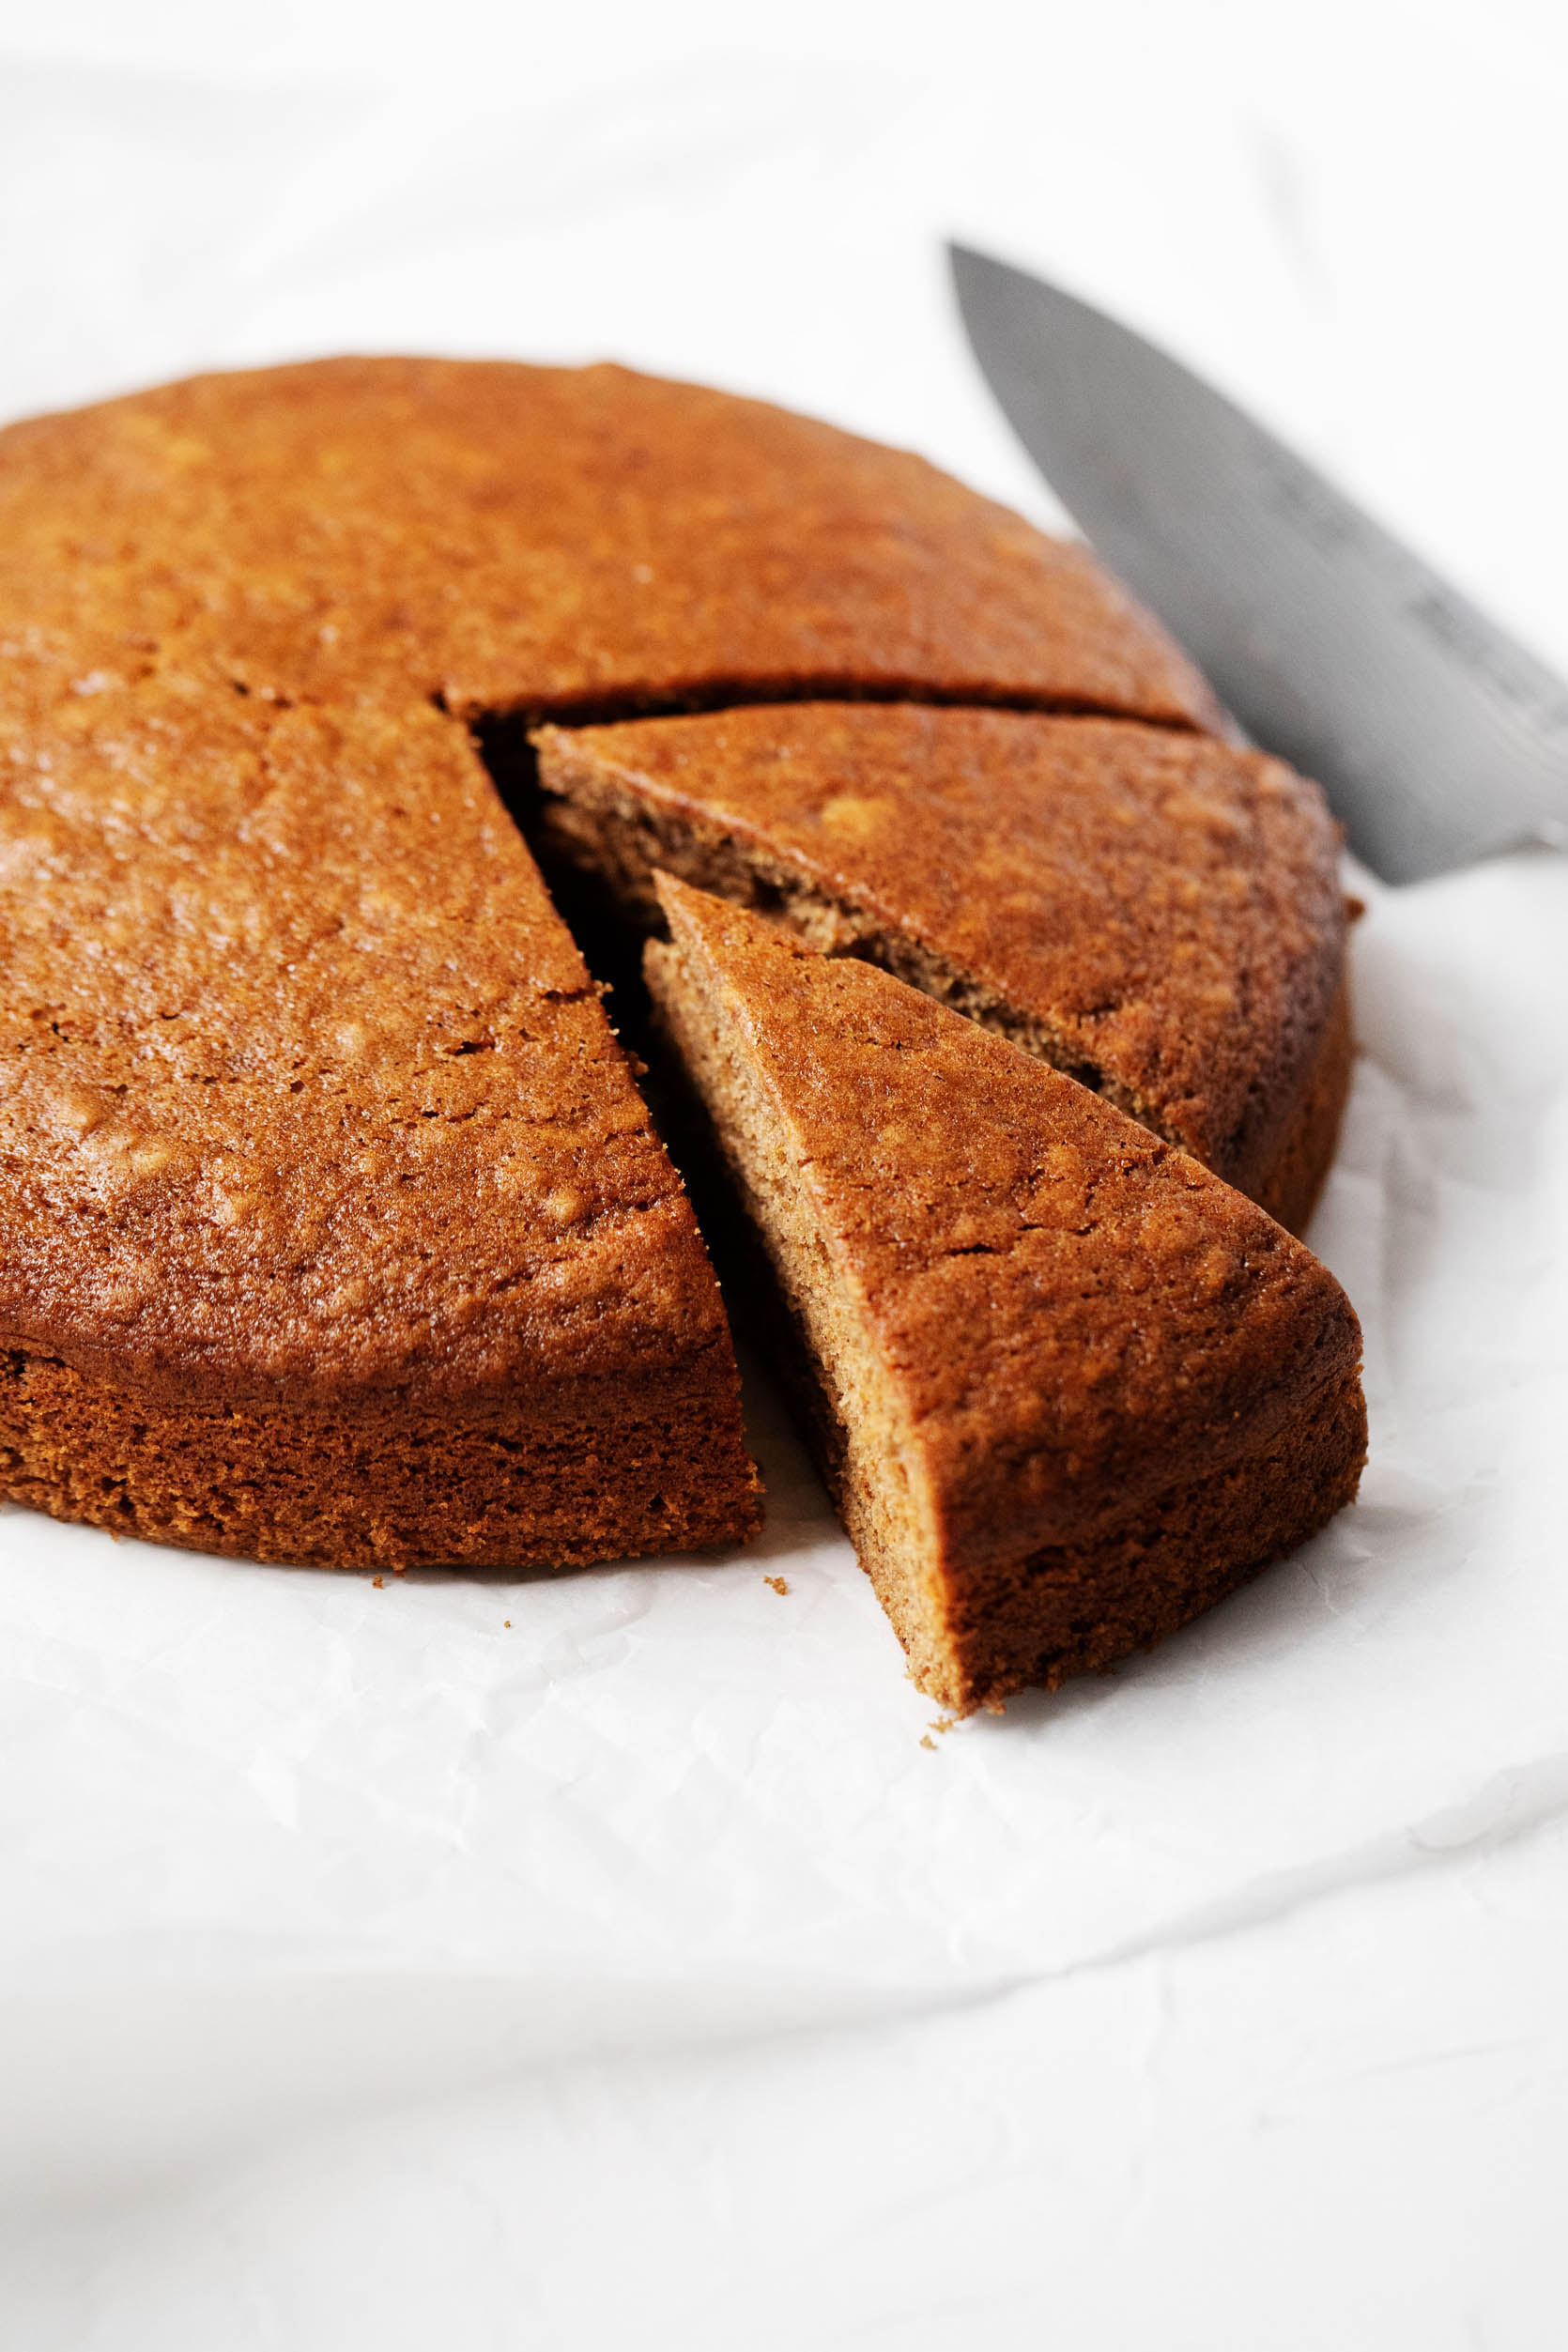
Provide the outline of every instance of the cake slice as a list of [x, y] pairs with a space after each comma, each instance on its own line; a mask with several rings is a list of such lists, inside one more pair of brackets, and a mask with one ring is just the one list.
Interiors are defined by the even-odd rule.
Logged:
[[734, 1176], [816, 1380], [818, 1452], [845, 1524], [926, 1693], [961, 1712], [1111, 1661], [1176, 1629], [1315, 1530], [1354, 1497], [1366, 1445], [1357, 1316], [1328, 1269], [1254, 1205], [1076, 1082], [870, 964], [822, 954], [754, 914], [660, 874], [655, 884], [671, 937], [646, 949], [649, 986]]
[[738, 1379], [718, 1292], [692, 1211], [576, 950], [464, 735], [420, 698], [396, 710], [283, 706], [232, 693], [215, 704], [171, 671], [29, 707], [13, 678], [0, 687], [19, 757], [0, 795], [0, 1496], [64, 1517], [205, 1551], [340, 1566], [563, 1566], [745, 1539], [760, 1523], [757, 1478], [743, 1443]]
[[816, 945], [879, 963], [1086, 1083], [1164, 1138], [1183, 1145], [1295, 1229], [1304, 1223], [1331, 1156], [1350, 1068], [1344, 980], [1345, 910], [1338, 877], [1339, 832], [1317, 789], [1279, 762], [1204, 736], [1124, 721], [906, 704], [811, 704], [540, 731], [540, 850], [549, 865], [598, 876], [621, 916], [653, 924], [653, 867], [784, 919]]

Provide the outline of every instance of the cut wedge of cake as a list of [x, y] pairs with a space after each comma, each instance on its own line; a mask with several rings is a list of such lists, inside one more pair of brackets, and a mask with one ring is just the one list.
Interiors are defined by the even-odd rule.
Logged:
[[922, 706], [815, 703], [540, 732], [540, 850], [551, 865], [597, 877], [618, 915], [647, 927], [657, 920], [651, 877], [655, 867], [786, 921], [815, 945], [875, 961], [1091, 1085], [1165, 1139], [1178, 1143], [1294, 1228], [1304, 1223], [1331, 1156], [1350, 1068], [1338, 830], [1317, 789], [1277, 761], [1210, 738], [1126, 721]]
[[822, 955], [767, 920], [661, 874], [655, 884], [671, 936], [647, 947], [648, 983], [740, 1189], [819, 1385], [819, 1452], [843, 1519], [925, 1692], [961, 1712], [1112, 1661], [1176, 1629], [1313, 1533], [1354, 1497], [1366, 1445], [1357, 1316], [1328, 1269], [1253, 1204], [1082, 1085], [872, 965]]
[[207, 1551], [335, 1565], [482, 1564], [555, 1567], [746, 1538], [760, 1524], [759, 1483], [743, 1444], [737, 1376], [719, 1296], [692, 1212], [577, 952], [467, 739], [426, 703], [337, 713], [204, 695], [167, 676], [9, 711], [18, 761], [0, 813], [0, 1494], [55, 1514]]

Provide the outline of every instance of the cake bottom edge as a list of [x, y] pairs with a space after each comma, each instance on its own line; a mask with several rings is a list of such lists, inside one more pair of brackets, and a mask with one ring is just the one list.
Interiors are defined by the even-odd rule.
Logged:
[[599, 1414], [487, 1413], [482, 1422], [412, 1409], [367, 1418], [315, 1406], [255, 1411], [209, 1404], [178, 1407], [90, 1376], [42, 1352], [0, 1350], [0, 1498], [55, 1517], [203, 1553], [305, 1566], [390, 1570], [427, 1567], [566, 1570], [628, 1558], [744, 1543], [761, 1528], [761, 1479], [743, 1444], [737, 1395], [706, 1366], [644, 1377]]

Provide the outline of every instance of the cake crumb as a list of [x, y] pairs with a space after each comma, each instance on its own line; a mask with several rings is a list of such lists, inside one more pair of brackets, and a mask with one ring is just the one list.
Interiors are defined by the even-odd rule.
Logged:
[[931, 1720], [928, 1729], [939, 1734], [944, 1734], [955, 1728], [959, 1718], [951, 1714], [945, 1714]]
[[377, 1574], [372, 1580], [373, 1589], [380, 1590], [384, 1589], [384, 1579], [381, 1574]]
[[511, 1629], [512, 1624], [512, 1621], [507, 1620], [503, 1622], [503, 1629]]
[[789, 1596], [790, 1587], [785, 1577], [781, 1576], [765, 1576], [762, 1580], [780, 1596]]
[[930, 1736], [929, 1731], [921, 1736], [920, 1744], [923, 1748], [935, 1752], [936, 1743]]

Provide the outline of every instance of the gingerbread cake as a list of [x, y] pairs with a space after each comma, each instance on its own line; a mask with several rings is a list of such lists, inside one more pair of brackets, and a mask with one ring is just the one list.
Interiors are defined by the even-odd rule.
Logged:
[[[986, 745], [1052, 739], [1051, 761], [1114, 771], [1084, 806], [1129, 810], [1123, 883], [1103, 901], [1101, 965], [1085, 911], [1111, 866], [1091, 841], [1053, 899], [1038, 841], [1015, 886], [1020, 917], [994, 969], [936, 903], [908, 893], [880, 851], [814, 867], [791, 840], [827, 811], [764, 809], [723, 883], [754, 897], [763, 854], [779, 866], [778, 903], [919, 976], [1274, 1198], [1285, 1165], [1303, 1201], [1332, 1133], [1340, 908], [1322, 886], [1328, 835], [1307, 788], [1220, 745], [1214, 701], [1184, 656], [1094, 562], [911, 457], [750, 401], [604, 368], [361, 359], [200, 378], [0, 432], [0, 1496], [199, 1549], [331, 1563], [560, 1565], [745, 1538], [759, 1519], [725, 1315], [695, 1219], [588, 973], [496, 785], [530, 796], [531, 730], [581, 730], [581, 774], [655, 777], [639, 728], [714, 725], [758, 746], [839, 723], [865, 753], [828, 800], [891, 798], [937, 839], [933, 795], [907, 745], [930, 721]], [[1080, 978], [1020, 976], [1021, 940], [1076, 911]], [[1178, 1033], [1209, 986], [1213, 1064]], [[1137, 894], [1200, 912], [1129, 928]], [[1171, 841], [1243, 841], [1192, 863]], [[976, 789], [1009, 759], [976, 751]]]
[[868, 962], [822, 956], [779, 927], [672, 879], [654, 877], [671, 937], [647, 947], [649, 983], [731, 1167], [820, 1387], [819, 1453], [850, 1533], [925, 1691], [959, 1712], [1112, 1661], [1178, 1626], [1317, 1530], [1354, 1495], [1366, 1444], [1357, 1317], [1330, 1272], [1253, 1204], [1092, 1092]]
[[984, 710], [820, 703], [539, 733], [542, 847], [549, 861], [598, 879], [623, 920], [653, 928], [655, 866], [788, 922], [815, 945], [872, 960], [1060, 1067], [1251, 1194], [1288, 1226], [1304, 1224], [1331, 1156], [1349, 1071], [1338, 831], [1318, 791], [1278, 761], [1201, 736], [1131, 722]]

